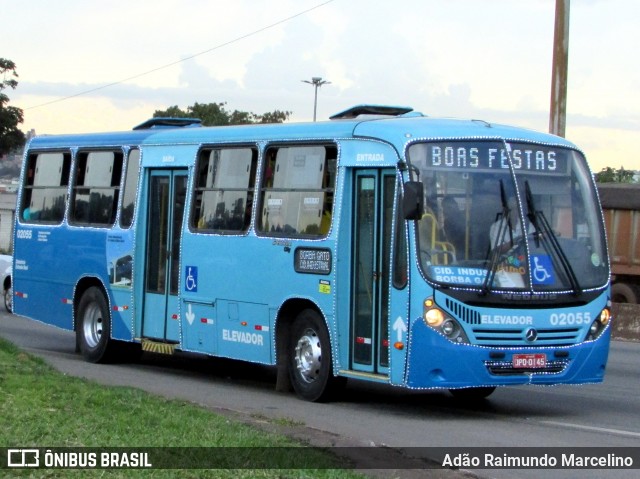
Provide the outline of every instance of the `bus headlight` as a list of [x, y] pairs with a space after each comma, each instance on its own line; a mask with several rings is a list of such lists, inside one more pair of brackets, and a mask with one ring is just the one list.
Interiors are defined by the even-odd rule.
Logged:
[[448, 319], [442, 324], [441, 329], [444, 335], [448, 337], [449, 337], [455, 334], [456, 330], [456, 325], [452, 320]]
[[602, 311], [598, 317], [591, 325], [587, 336], [587, 340], [594, 340], [599, 337], [602, 332], [610, 321], [611, 317], [611, 312], [609, 307], [605, 307]]
[[424, 316], [426, 324], [432, 327], [437, 328], [443, 324], [444, 320], [444, 314], [440, 309], [435, 308], [427, 311]]
[[424, 301], [423, 319], [426, 325], [438, 331], [451, 341], [457, 343], [469, 343], [468, 339], [461, 326], [456, 320], [450, 317], [443, 311], [435, 305], [434, 300], [430, 298]]

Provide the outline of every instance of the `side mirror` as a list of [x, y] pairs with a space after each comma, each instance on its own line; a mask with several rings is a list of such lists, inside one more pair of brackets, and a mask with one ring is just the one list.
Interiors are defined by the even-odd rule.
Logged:
[[424, 186], [422, 182], [416, 181], [409, 181], [404, 183], [404, 188], [402, 201], [403, 213], [405, 220], [419, 220], [423, 216], [424, 210], [423, 194], [424, 190]]

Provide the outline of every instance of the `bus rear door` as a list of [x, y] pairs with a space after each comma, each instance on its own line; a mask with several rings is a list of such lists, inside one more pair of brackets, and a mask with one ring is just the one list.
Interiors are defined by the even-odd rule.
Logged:
[[187, 169], [156, 169], [149, 171], [149, 183], [147, 200], [147, 222], [144, 289], [144, 300], [142, 326], [142, 337], [168, 342], [179, 342], [179, 305], [178, 298], [180, 269], [180, 249], [187, 185]]

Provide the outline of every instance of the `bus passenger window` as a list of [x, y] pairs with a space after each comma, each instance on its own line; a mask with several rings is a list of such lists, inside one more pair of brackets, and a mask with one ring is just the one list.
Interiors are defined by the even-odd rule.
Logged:
[[136, 149], [131, 149], [128, 156], [123, 194], [122, 209], [120, 219], [120, 224], [122, 228], [129, 228], [132, 223], [134, 214], [136, 194], [139, 175], [140, 150]]
[[244, 232], [249, 229], [253, 204], [253, 190], [255, 182], [257, 159], [257, 150], [253, 148], [246, 148], [236, 147], [221, 149], [205, 149], [200, 152], [196, 168], [196, 176], [195, 195], [191, 217], [191, 228], [196, 231], [223, 234]]
[[330, 232], [337, 159], [337, 148], [332, 145], [274, 147], [267, 149], [261, 193], [261, 211], [259, 219], [259, 230], [267, 234], [282, 236], [315, 237], [325, 236]]
[[63, 220], [66, 207], [66, 195], [70, 172], [71, 158], [70, 153], [57, 152], [51, 153], [29, 154], [28, 159], [27, 173], [23, 190], [20, 217], [21, 221], [29, 223], [60, 224]]
[[76, 224], [96, 226], [104, 226], [113, 225], [116, 216], [120, 182], [122, 170], [123, 156], [122, 152], [106, 151], [95, 151], [91, 152], [79, 152], [76, 167], [76, 175], [72, 195], [73, 195], [70, 221]]

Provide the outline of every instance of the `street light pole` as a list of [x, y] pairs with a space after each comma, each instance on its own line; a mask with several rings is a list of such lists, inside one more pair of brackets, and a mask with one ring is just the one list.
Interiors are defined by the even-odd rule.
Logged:
[[549, 132], [562, 137], [565, 137], [566, 119], [567, 89], [568, 65], [569, 29], [570, 0], [556, 0], [553, 56], [550, 111]]
[[332, 83], [329, 81], [324, 80], [320, 77], [312, 77], [311, 81], [306, 80], [302, 80], [302, 82], [310, 84], [314, 86], [314, 104], [313, 121], [316, 122], [317, 106], [317, 101], [318, 89], [321, 85]]

